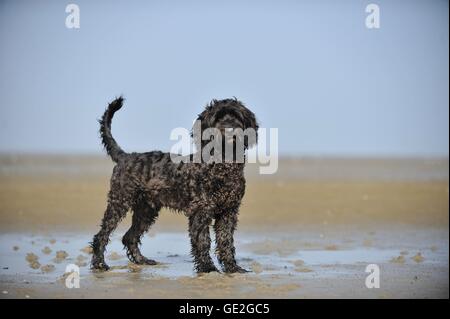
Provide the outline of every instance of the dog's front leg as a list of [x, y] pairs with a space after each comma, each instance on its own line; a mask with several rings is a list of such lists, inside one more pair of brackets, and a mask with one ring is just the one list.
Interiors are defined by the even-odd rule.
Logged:
[[192, 214], [189, 218], [189, 233], [191, 241], [191, 252], [193, 256], [194, 260], [195, 268], [198, 273], [205, 273], [214, 271], [218, 271], [213, 262], [210, 255], [210, 249], [211, 241], [210, 237], [209, 228], [212, 220], [211, 216], [205, 213], [201, 212], [197, 212]]
[[216, 216], [214, 226], [216, 242], [216, 252], [218, 259], [220, 263], [223, 267], [224, 271], [228, 273], [233, 273], [237, 272], [242, 273], [249, 272], [237, 265], [235, 258], [235, 253], [234, 240], [233, 236], [237, 225], [238, 217], [237, 209], [236, 211], [223, 213]]

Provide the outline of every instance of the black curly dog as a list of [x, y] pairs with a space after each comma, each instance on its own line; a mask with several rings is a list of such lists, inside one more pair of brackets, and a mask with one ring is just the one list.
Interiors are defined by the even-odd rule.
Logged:
[[[139, 248], [141, 238], [155, 221], [161, 208], [165, 207], [177, 211], [182, 211], [189, 219], [189, 231], [195, 268], [198, 273], [218, 271], [209, 253], [211, 242], [209, 228], [213, 220], [216, 242], [216, 254], [225, 273], [248, 272], [236, 264], [233, 235], [238, 221], [238, 212], [245, 190], [244, 163], [236, 161], [221, 162], [173, 163], [170, 154], [157, 151], [142, 153], [127, 153], [122, 150], [112, 136], [110, 128], [114, 113], [122, 107], [123, 99], [121, 96], [109, 104], [100, 121], [100, 132], [102, 140], [108, 154], [116, 164], [111, 177], [107, 208], [102, 221], [100, 231], [94, 236], [92, 244], [93, 254], [91, 264], [92, 270], [109, 270], [104, 258], [105, 249], [111, 234], [130, 209], [133, 213], [131, 226], [124, 236], [122, 241], [127, 251], [128, 258], [133, 262], [139, 264], [154, 265], [156, 262], [143, 256]], [[223, 132], [227, 128], [253, 129], [257, 132], [258, 124], [254, 114], [235, 98], [222, 100], [213, 100], [198, 117], [201, 122], [201, 130], [213, 127]], [[244, 141], [245, 150], [257, 143], [256, 139]], [[203, 147], [207, 141], [200, 141], [199, 145]], [[188, 156], [193, 159], [195, 153]]]

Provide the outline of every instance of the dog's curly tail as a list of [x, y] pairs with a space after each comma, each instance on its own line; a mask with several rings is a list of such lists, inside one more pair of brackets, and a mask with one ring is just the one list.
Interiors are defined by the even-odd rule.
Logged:
[[100, 125], [100, 133], [103, 144], [108, 154], [112, 159], [116, 164], [126, 153], [122, 150], [113, 137], [111, 133], [111, 124], [114, 113], [122, 107], [124, 98], [120, 96], [110, 103], [104, 113], [102, 117], [99, 121]]

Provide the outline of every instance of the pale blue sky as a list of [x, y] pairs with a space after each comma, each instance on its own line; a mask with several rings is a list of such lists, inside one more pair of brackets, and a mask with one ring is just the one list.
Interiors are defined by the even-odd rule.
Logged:
[[[171, 128], [189, 126], [209, 99], [235, 96], [244, 101], [257, 115], [263, 127], [279, 127], [279, 150], [283, 155], [448, 156], [449, 110], [449, 60], [448, 1], [118, 1], [70, 1], [80, 6], [82, 27], [78, 30], [65, 28], [65, 7], [69, 1], [0, 1], [0, 152], [101, 152], [97, 122], [108, 101], [122, 93], [127, 99], [125, 106], [114, 119], [113, 134], [126, 151], [168, 150], [174, 142], [169, 140]], [[381, 11], [381, 29], [371, 31], [365, 27], [365, 6], [371, 2], [379, 4]]]

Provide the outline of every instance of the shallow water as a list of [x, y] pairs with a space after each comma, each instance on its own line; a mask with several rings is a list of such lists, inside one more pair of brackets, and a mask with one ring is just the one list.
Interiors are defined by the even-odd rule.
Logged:
[[[313, 277], [330, 278], [355, 273], [355, 266], [363, 274], [367, 264], [384, 264], [392, 262], [393, 258], [403, 256], [405, 264], [413, 265], [418, 264], [413, 258], [418, 253], [424, 258], [420, 262], [421, 266], [448, 266], [448, 241], [442, 240], [447, 236], [440, 231], [424, 231], [410, 230], [399, 235], [395, 232], [378, 233], [354, 232], [352, 236], [341, 232], [319, 235], [315, 232], [290, 233], [256, 234], [258, 233], [242, 234], [236, 237], [237, 255], [238, 262], [244, 267], [253, 271], [249, 276], [257, 274], [264, 276], [270, 275], [285, 276], [299, 275], [303, 278]], [[21, 233], [0, 234], [0, 278], [19, 275], [24, 276], [32, 276], [34, 281], [53, 282], [63, 275], [67, 265], [79, 262], [81, 278], [91, 276], [89, 265], [91, 255], [83, 250], [92, 238], [89, 234], [67, 233], [57, 233], [50, 235], [32, 235]], [[142, 250], [143, 254], [158, 261], [159, 265], [138, 267], [130, 266], [118, 234], [113, 236], [106, 253], [106, 262], [113, 268], [107, 273], [125, 274], [138, 272], [141, 276], [174, 279], [197, 276], [193, 271], [193, 265], [189, 253], [190, 249], [188, 236], [184, 233], [167, 232], [145, 237], [142, 241]], [[28, 252], [38, 256], [38, 261], [41, 266], [54, 265], [54, 270], [47, 272], [41, 269], [32, 269], [26, 259]], [[69, 254], [67, 258], [60, 260], [55, 259], [56, 251], [63, 251]], [[43, 252], [44, 247], [49, 247], [51, 252], [47, 254]]]

